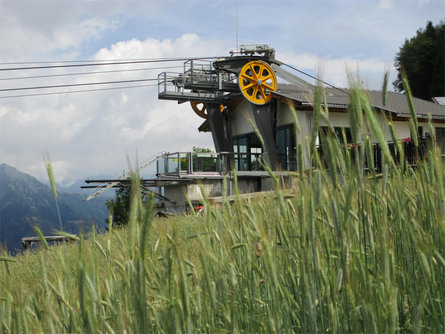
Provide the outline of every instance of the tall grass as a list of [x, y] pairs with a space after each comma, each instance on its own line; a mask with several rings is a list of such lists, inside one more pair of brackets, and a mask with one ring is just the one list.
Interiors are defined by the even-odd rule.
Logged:
[[55, 200], [56, 208], [58, 216], [60, 231], [63, 231], [63, 226], [60, 212], [58, 204], [58, 199], [57, 201], [58, 196], [56, 188], [55, 179], [52, 164], [50, 156], [48, 152], [42, 153], [45, 165], [45, 166], [53, 195], [53, 196]]
[[[15, 258], [0, 257], [0, 327], [2, 332], [52, 332], [100, 332], [111, 333], [134, 332], [234, 332], [305, 332], [376, 332], [383, 333], [406, 332], [445, 332], [445, 205], [444, 166], [439, 153], [431, 146], [425, 161], [419, 161], [416, 169], [400, 168], [386, 153], [382, 174], [363, 172], [369, 151], [342, 146], [336, 137], [328, 133], [324, 141], [325, 157], [320, 157], [310, 141], [299, 144], [299, 150], [311, 153], [316, 168], [300, 172], [294, 181], [294, 197], [284, 196], [291, 190], [278, 187], [275, 193], [264, 199], [242, 201], [238, 197], [232, 205], [225, 199], [219, 209], [206, 204], [205, 214], [153, 220], [153, 204], [144, 204], [140, 199], [137, 182], [133, 187], [131, 216], [128, 228], [103, 235], [91, 234], [87, 241], [80, 237], [79, 243], [41, 250], [36, 254], [28, 252]], [[359, 137], [365, 125], [375, 132], [382, 130], [366, 108], [371, 108], [365, 94], [353, 86], [350, 110], [355, 113], [354, 136]], [[319, 116], [329, 120], [327, 106], [318, 109]], [[370, 137], [362, 136], [363, 146], [370, 146]], [[317, 101], [324, 101], [321, 91]]]

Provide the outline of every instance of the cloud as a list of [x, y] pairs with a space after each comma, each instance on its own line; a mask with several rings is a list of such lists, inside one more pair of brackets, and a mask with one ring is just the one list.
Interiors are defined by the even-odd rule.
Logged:
[[[135, 39], [117, 42], [110, 47], [99, 50], [94, 57], [96, 59], [111, 59], [164, 58], [170, 57], [174, 58], [179, 56], [182, 57], [196, 57], [226, 54], [229, 46], [220, 40], [202, 40], [197, 34], [191, 33], [185, 33], [175, 40], [167, 39], [161, 40], [153, 38], [148, 38], [143, 41]], [[212, 54], [209, 55], [209, 50], [212, 50]]]
[[79, 48], [81, 44], [87, 41], [96, 40], [100, 38], [105, 31], [110, 30], [114, 30], [119, 26], [117, 21], [101, 18], [87, 18], [78, 23], [70, 25], [63, 26], [60, 28], [54, 30], [50, 47], [52, 49], [59, 49], [64, 50], [72, 48]]
[[[203, 120], [195, 115], [188, 103], [178, 105], [175, 101], [158, 101], [157, 87], [144, 87], [134, 89], [49, 96], [4, 100], [0, 110], [0, 130], [2, 134], [0, 150], [0, 156], [13, 165], [42, 179], [46, 177], [41, 156], [42, 151], [49, 151], [55, 164], [55, 175], [58, 182], [66, 184], [73, 180], [98, 175], [118, 176], [127, 166], [126, 159], [127, 153], [133, 160], [137, 154], [141, 160], [163, 150], [170, 151], [189, 151], [194, 146], [214, 147], [209, 133], [199, 133], [197, 129]], [[100, 50], [94, 55], [95, 59], [114, 59], [176, 57], [180, 55], [205, 55], [210, 48], [220, 54], [225, 54], [224, 45], [216, 42], [202, 40], [195, 34], [185, 34], [174, 40], [163, 40], [148, 38], [142, 41], [135, 39], [119, 42]], [[159, 68], [151, 71], [115, 72], [107, 74], [97, 74], [72, 78], [57, 78], [56, 83], [64, 83], [67, 79], [71, 83], [128, 80], [144, 77], [157, 78], [161, 66], [171, 66], [170, 63], [156, 63], [152, 65], [143, 64], [144, 68], [153, 67]], [[106, 66], [106, 71], [121, 70], [127, 67], [117, 66]], [[89, 68], [89, 72], [104, 71], [103, 67]], [[178, 62], [179, 70], [182, 71], [182, 62]]]
[[[48, 150], [57, 165], [56, 178], [59, 182], [99, 175], [118, 176], [126, 166], [126, 155], [133, 159], [138, 155], [141, 161], [159, 151], [189, 150], [194, 146], [212, 147], [211, 135], [196, 131], [203, 120], [194, 114], [187, 103], [178, 104], [174, 101], [159, 101], [156, 86], [130, 89], [9, 99], [0, 99], [0, 159], [28, 173], [47, 179], [40, 152]], [[25, 1], [0, 0], [0, 62], [56, 60], [190, 57], [227, 55], [233, 47], [236, 32], [235, 9], [224, 1], [209, 2], [197, 1], [149, 1], [143, 2], [105, 1], [55, 1], [51, 0]], [[443, 0], [427, 2], [423, 0], [393, 1], [276, 1], [272, 7], [268, 1], [253, 1], [240, 1], [238, 10], [240, 43], [270, 43], [277, 51], [277, 58], [313, 75], [321, 68], [322, 78], [332, 84], [343, 87], [348, 85], [345, 68], [360, 69], [365, 87], [380, 89], [384, 68], [391, 67], [393, 77], [396, 73], [390, 65], [398, 47], [429, 19], [435, 21], [442, 19]], [[99, 66], [75, 71], [84, 72], [138, 68], [138, 71], [63, 77], [1, 81], [2, 87], [12, 87], [154, 78], [162, 71], [182, 72], [183, 64], [179, 63], [141, 64], [137, 66]], [[0, 77], [69, 73], [68, 68], [38, 72], [0, 73]], [[147, 70], [148, 67], [175, 66], [180, 68]], [[385, 9], [396, 5], [397, 10]]]
[[[55, 161], [55, 175], [58, 182], [68, 184], [73, 180], [99, 175], [118, 176], [127, 166], [126, 155], [135, 160], [137, 155], [141, 161], [160, 151], [189, 151], [194, 146], [213, 147], [210, 133], [199, 133], [197, 129], [203, 120], [193, 113], [188, 103], [178, 104], [174, 101], [157, 100], [157, 87], [144, 87], [133, 89], [24, 98], [19, 100], [4, 100], [0, 109], [0, 128], [1, 136], [0, 156], [11, 164], [42, 179], [47, 178], [40, 152], [48, 150]], [[149, 37], [144, 40], [132, 39], [118, 42], [97, 51], [94, 55], [94, 59], [120, 59], [165, 58], [181, 56], [208, 56], [208, 50], [220, 55], [227, 54], [228, 46], [216, 40], [203, 40], [197, 34], [186, 33], [175, 39], [158, 39]], [[343, 87], [347, 86], [346, 65], [355, 70], [357, 64], [372, 88], [379, 88], [381, 84], [376, 82], [383, 78], [384, 63], [375, 59], [325, 58], [306, 53], [278, 52], [277, 59], [296, 66], [300, 69], [315, 74], [320, 65], [323, 69], [323, 79], [335, 85]], [[131, 68], [144, 68], [155, 67], [159, 69], [124, 72], [103, 73], [78, 77], [58, 78], [54, 83], [73, 83], [127, 80], [143, 78], [156, 78], [161, 71], [160, 66], [171, 66], [171, 63], [140, 64]], [[126, 69], [131, 66], [116, 66], [106, 66], [106, 71]], [[105, 67], [88, 68], [90, 72], [103, 71]], [[174, 71], [182, 71], [182, 62], [178, 62], [179, 69]], [[374, 78], [375, 73], [382, 73], [381, 78]]]
[[[321, 57], [307, 53], [302, 53], [298, 54], [290, 52], [278, 53], [278, 59], [312, 75], [318, 77], [332, 85], [339, 87], [349, 87], [348, 77], [348, 73], [359, 74], [363, 87], [376, 90], [381, 89], [385, 70], [390, 69], [390, 82], [395, 79], [396, 72], [392, 64], [375, 58], [365, 58], [363, 59], [347, 57], [331, 58]], [[311, 78], [297, 74], [307, 81], [312, 82]]]
[[[23, 4], [15, 1], [0, 2], [0, 36], [2, 36], [2, 44], [0, 56], [0, 61], [22, 61], [43, 58], [55, 53], [66, 57], [76, 55], [81, 44], [100, 39], [106, 31], [115, 30], [120, 26], [119, 20], [105, 16], [95, 17], [84, 16], [79, 18], [76, 14], [81, 15], [85, 9], [77, 5], [66, 2], [61, 3], [51, 2], [52, 7], [42, 6], [43, 2], [26, 2], [27, 10], [23, 10]], [[32, 52], [24, 52], [24, 50], [32, 50]]]
[[394, 6], [393, 0], [380, 0], [378, 5], [380, 8], [387, 9], [392, 9]]

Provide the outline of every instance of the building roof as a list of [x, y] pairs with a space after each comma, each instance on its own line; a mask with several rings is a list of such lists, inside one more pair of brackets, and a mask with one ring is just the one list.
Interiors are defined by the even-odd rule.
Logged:
[[[383, 106], [383, 95], [382, 91], [369, 90], [365, 90], [369, 97], [372, 107], [388, 111], [399, 117], [410, 117], [410, 111], [407, 103], [406, 96], [400, 93], [389, 91], [387, 93], [385, 106]], [[312, 100], [312, 92], [307, 91], [293, 85], [285, 84], [278, 84], [277, 91], [272, 94], [293, 100], [305, 105], [309, 105]], [[414, 105], [419, 118], [426, 118], [430, 113], [433, 119], [445, 119], [445, 106], [418, 98], [413, 98]], [[326, 99], [329, 107], [334, 108], [346, 108], [349, 101], [349, 89], [339, 89], [326, 87]]]
[[434, 102], [441, 105], [445, 105], [445, 97], [432, 97], [433, 102]]

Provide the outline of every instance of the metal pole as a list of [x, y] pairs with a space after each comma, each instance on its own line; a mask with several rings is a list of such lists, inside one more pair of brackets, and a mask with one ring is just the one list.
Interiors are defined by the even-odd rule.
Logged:
[[239, 29], [238, 24], [238, 0], [236, 0], [236, 50], [239, 50], [238, 33]]

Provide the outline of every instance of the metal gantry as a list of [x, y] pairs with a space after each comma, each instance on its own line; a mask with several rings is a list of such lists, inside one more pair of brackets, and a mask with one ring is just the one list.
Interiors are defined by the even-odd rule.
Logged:
[[[179, 103], [189, 102], [193, 111], [200, 117], [205, 119], [203, 126], [211, 131], [216, 152], [218, 157], [216, 161], [218, 166], [215, 172], [221, 175], [230, 171], [238, 164], [243, 161], [250, 161], [253, 157], [240, 155], [240, 153], [234, 152], [231, 119], [230, 115], [239, 101], [246, 100], [250, 104], [256, 126], [264, 142], [264, 151], [260, 157], [254, 157], [255, 161], [263, 161], [276, 171], [278, 165], [277, 151], [275, 145], [275, 131], [274, 127], [277, 110], [276, 99], [271, 98], [278, 85], [277, 76], [283, 80], [308, 90], [313, 89], [312, 85], [281, 68], [282, 63], [275, 59], [275, 50], [266, 44], [257, 44], [253, 45], [241, 45], [240, 50], [230, 52], [230, 56], [218, 58], [212, 61], [203, 59], [191, 59], [184, 62], [182, 73], [165, 72], [158, 74], [158, 99], [173, 100]], [[192, 173], [186, 178], [180, 173], [174, 177], [158, 171], [157, 178], [150, 180], [142, 180], [141, 184], [147, 187], [154, 187], [171, 185], [177, 182], [190, 182]], [[87, 198], [89, 199], [112, 187], [128, 186], [128, 174], [117, 180], [87, 180], [87, 184], [105, 182], [99, 185], [96, 192]], [[172, 154], [164, 154], [156, 157], [153, 161], [160, 162], [171, 158]], [[248, 170], [253, 173], [259, 170]], [[168, 198], [157, 198], [168, 201]], [[177, 170], [181, 171], [180, 164]]]
[[264, 142], [264, 160], [273, 170], [279, 166], [275, 144], [275, 129], [270, 124], [274, 124], [277, 108], [276, 102], [272, 97], [273, 92], [278, 88], [277, 76], [283, 80], [311, 92], [314, 86], [281, 68], [282, 63], [276, 60], [274, 49], [264, 43], [258, 45], [242, 45], [239, 52], [231, 52], [231, 56], [219, 58], [213, 61], [190, 60], [185, 62], [183, 73], [161, 73], [158, 78], [158, 99], [175, 100], [181, 103], [190, 102], [195, 113], [206, 120], [207, 126], [211, 131], [216, 152], [233, 152], [232, 124], [229, 116], [234, 101], [245, 99], [250, 103], [257, 128]]

